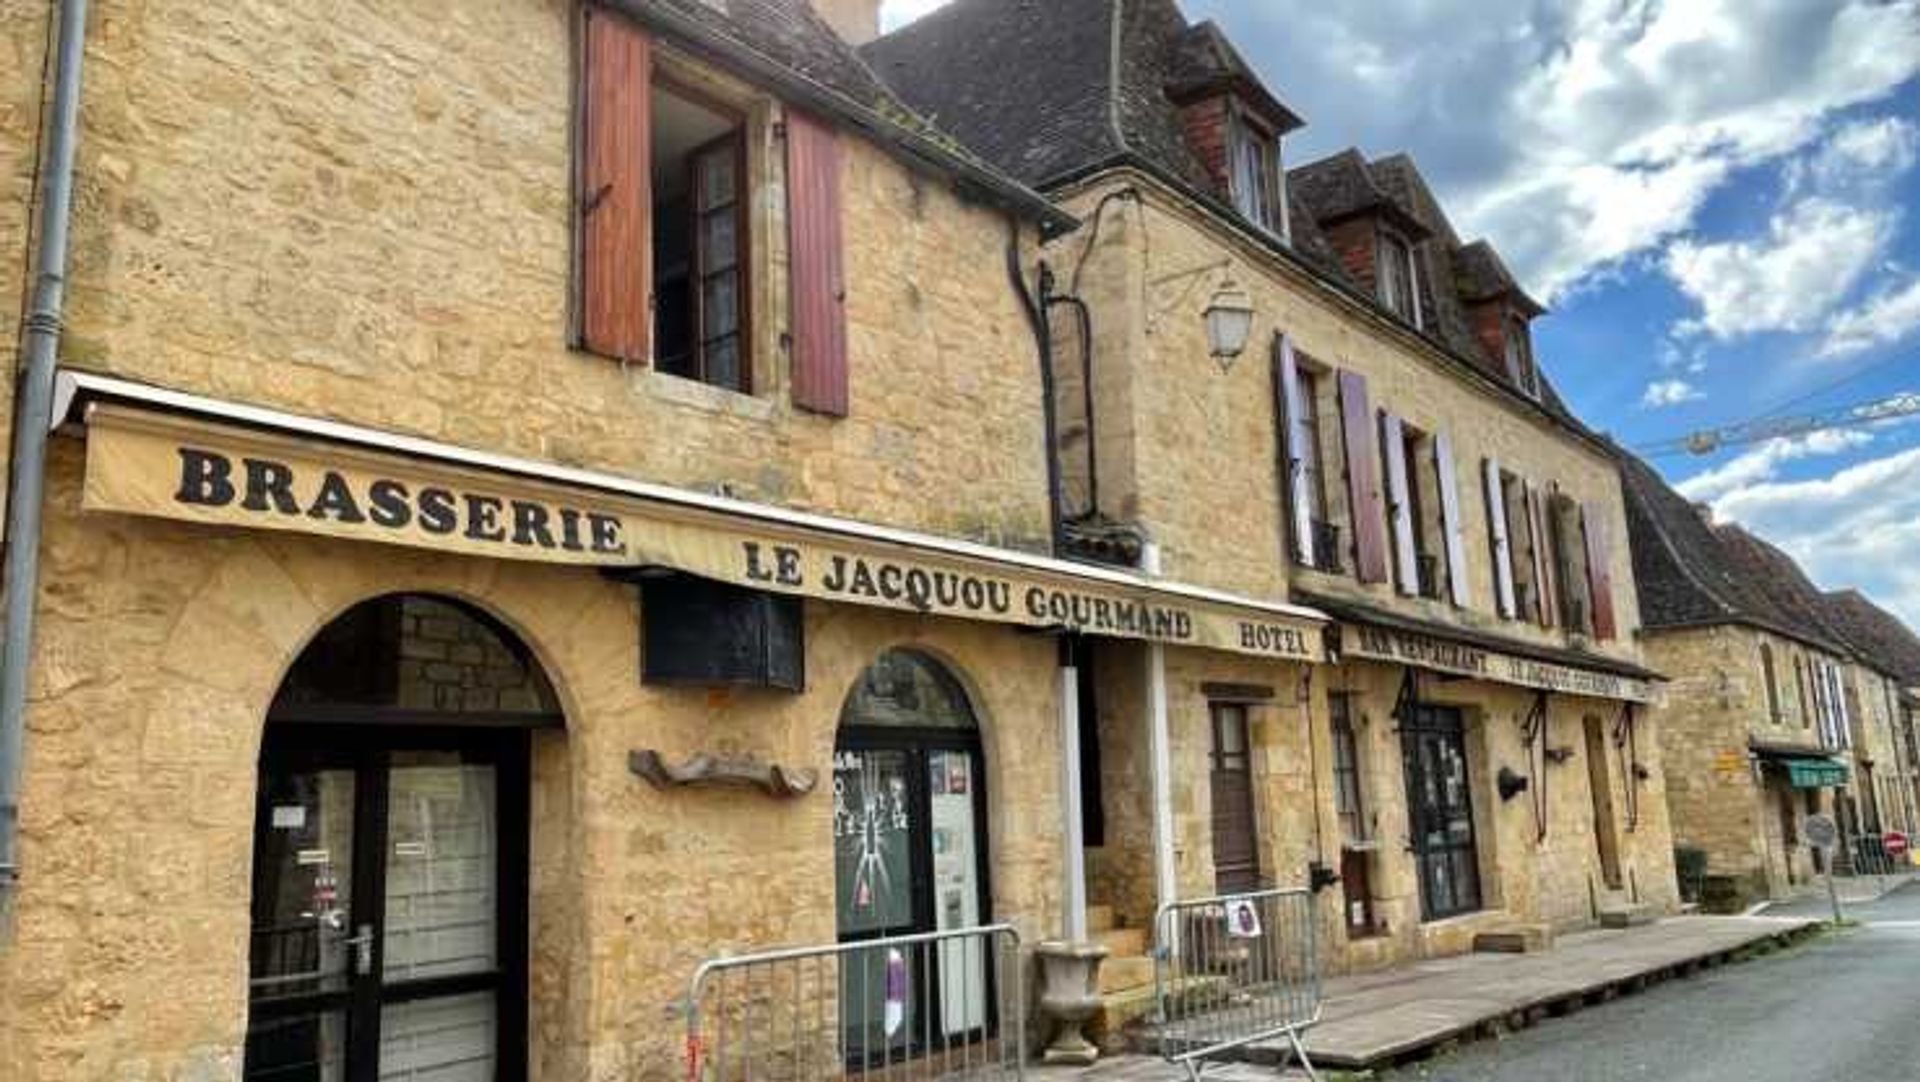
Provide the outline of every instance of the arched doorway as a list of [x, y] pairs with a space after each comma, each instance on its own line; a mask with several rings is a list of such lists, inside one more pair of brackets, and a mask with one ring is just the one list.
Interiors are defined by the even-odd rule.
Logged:
[[[833, 785], [838, 937], [848, 942], [977, 926], [989, 921], [985, 787], [979, 725], [963, 686], [945, 666], [925, 653], [899, 648], [885, 652], [866, 669], [844, 703], [839, 721]], [[937, 1042], [987, 1032], [991, 988], [974, 974], [986, 973], [986, 960], [977, 945], [942, 949], [931, 961], [947, 976], [915, 983], [913, 1002], [890, 1024], [880, 1016], [846, 1019], [881, 1036], [862, 1040], [861, 1047], [878, 1047], [896, 1030]], [[884, 959], [872, 958], [864, 986], [881, 987]], [[853, 1015], [878, 1010], [877, 998], [842, 1004]], [[848, 974], [849, 985], [863, 977]]]
[[525, 1077], [528, 751], [530, 730], [561, 725], [561, 712], [548, 680], [519, 638], [483, 612], [450, 599], [402, 594], [372, 599], [345, 612], [321, 631], [290, 669], [268, 713], [259, 770], [254, 853], [246, 1078], [282, 1082], [371, 1082], [382, 1077], [491, 1082]]

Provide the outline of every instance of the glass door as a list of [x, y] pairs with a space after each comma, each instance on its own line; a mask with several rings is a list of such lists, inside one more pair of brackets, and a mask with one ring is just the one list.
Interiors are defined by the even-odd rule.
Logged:
[[1481, 904], [1477, 850], [1462, 716], [1458, 709], [1415, 704], [1402, 733], [1411, 833], [1411, 845], [1420, 884], [1423, 919], [1435, 920], [1477, 910]]
[[449, 739], [439, 748], [414, 739], [369, 743], [366, 729], [322, 735], [316, 728], [277, 734], [271, 726], [262, 766], [256, 830], [249, 1024], [245, 1077], [276, 1082], [425, 1082], [491, 1082], [523, 1076], [525, 827], [524, 799], [502, 800], [504, 792], [524, 794], [524, 757], [512, 754], [512, 738]]

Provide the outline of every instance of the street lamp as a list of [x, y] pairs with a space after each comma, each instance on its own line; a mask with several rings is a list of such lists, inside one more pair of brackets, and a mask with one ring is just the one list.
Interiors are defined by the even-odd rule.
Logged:
[[1254, 311], [1249, 295], [1229, 278], [1221, 286], [1213, 295], [1204, 313], [1205, 324], [1211, 355], [1219, 361], [1223, 368], [1230, 368], [1233, 362], [1243, 351], [1250, 336]]

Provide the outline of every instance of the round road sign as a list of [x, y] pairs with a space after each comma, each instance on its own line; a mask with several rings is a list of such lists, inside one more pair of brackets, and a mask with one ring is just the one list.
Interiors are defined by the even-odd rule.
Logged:
[[1889, 856], [1898, 859], [1906, 855], [1909, 850], [1909, 839], [1904, 833], [1897, 831], [1887, 831], [1883, 837], [1883, 845], [1886, 852]]
[[1809, 843], [1815, 847], [1827, 850], [1833, 849], [1838, 841], [1838, 830], [1834, 820], [1825, 814], [1815, 813], [1806, 816], [1803, 825], [1803, 832]]

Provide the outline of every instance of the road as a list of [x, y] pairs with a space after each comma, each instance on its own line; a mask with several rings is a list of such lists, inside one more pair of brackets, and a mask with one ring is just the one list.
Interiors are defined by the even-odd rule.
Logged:
[[[1723, 968], [1541, 1024], [1501, 1040], [1467, 1045], [1457, 1053], [1377, 1076], [1378, 1082], [1885, 1082], [1920, 1080], [1920, 884], [1911, 884], [1876, 902], [1849, 907], [1845, 914], [1862, 925], [1782, 953]], [[1824, 915], [1825, 897], [1787, 909], [1794, 915]]]

